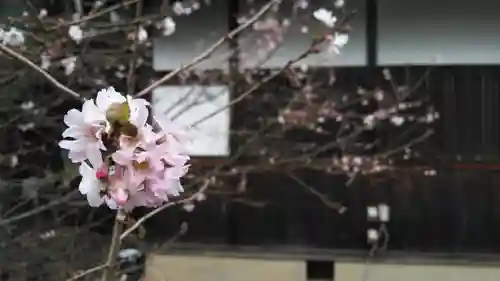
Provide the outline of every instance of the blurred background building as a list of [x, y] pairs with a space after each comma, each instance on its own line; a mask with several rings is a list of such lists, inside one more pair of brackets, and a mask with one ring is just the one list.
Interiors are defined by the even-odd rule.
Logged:
[[[499, 23], [495, 10], [499, 3], [489, 0], [449, 4], [437, 1], [346, 0], [347, 7], [358, 9], [348, 47], [339, 57], [312, 57], [304, 62], [311, 68], [336, 68], [336, 88], [348, 90], [360, 85], [369, 86], [382, 81], [383, 68], [390, 68], [393, 76], [419, 84], [419, 91], [428, 92], [442, 117], [428, 146], [428, 163], [437, 174], [429, 177], [422, 172], [425, 168], [398, 173], [393, 179], [381, 181], [361, 181], [350, 187], [344, 187], [344, 178], [303, 172], [304, 185], [309, 185], [346, 206], [347, 212], [340, 214], [328, 207], [305, 187], [286, 177], [270, 173], [265, 176], [249, 176], [248, 185], [252, 186], [249, 197], [253, 205], [238, 200], [218, 202], [209, 200], [190, 214], [169, 212], [153, 220], [159, 230], [153, 233], [175, 233], [175, 228], [170, 230], [161, 222], [188, 221], [190, 230], [165, 252], [159, 252], [151, 261], [150, 273], [154, 276], [169, 276], [170, 280], [204, 279], [219, 280], [334, 280], [341, 281], [362, 280], [385, 281], [414, 280], [496, 280], [500, 271], [496, 265], [500, 248], [499, 165], [500, 147], [499, 84], [500, 40], [495, 28]], [[216, 39], [227, 31], [232, 23], [232, 15], [245, 8], [244, 2], [210, 10], [193, 25], [182, 25], [185, 30], [176, 34], [177, 46], [170, 38], [158, 39], [154, 47], [154, 66], [159, 71], [168, 71], [201, 51], [186, 52], [195, 46], [188, 38], [193, 34], [205, 35], [214, 32]], [[385, 204], [390, 207], [390, 218], [387, 227], [389, 238], [388, 246], [369, 257], [370, 245], [367, 241], [367, 228], [377, 228], [379, 224], [368, 219], [367, 207]], [[307, 47], [314, 32], [313, 26], [308, 33], [292, 32], [286, 35], [285, 43], [273, 57], [259, 67], [266, 69], [279, 68]], [[258, 56], [240, 62], [239, 68], [251, 68], [258, 64]], [[210, 62], [201, 67], [223, 70], [229, 61]], [[311, 1], [312, 6], [324, 7], [332, 4], [325, 1]], [[240, 44], [243, 49], [253, 47], [242, 40]], [[222, 14], [215, 21], [214, 13]], [[178, 49], [187, 50], [179, 55]]]

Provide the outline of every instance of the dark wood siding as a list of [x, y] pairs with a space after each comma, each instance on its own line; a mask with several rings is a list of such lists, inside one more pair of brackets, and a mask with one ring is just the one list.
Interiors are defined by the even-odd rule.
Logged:
[[[364, 179], [357, 180], [353, 186], [345, 187], [345, 178], [309, 171], [302, 171], [296, 174], [306, 183], [328, 196], [331, 201], [338, 201], [349, 209], [342, 215], [326, 206], [315, 196], [287, 176], [277, 173], [248, 175], [248, 198], [256, 202], [264, 203], [264, 207], [254, 207], [213, 197], [198, 207], [195, 212], [189, 214], [179, 210], [170, 210], [154, 218], [148, 225], [151, 234], [149, 239], [160, 240], [175, 232], [181, 221], [188, 220], [191, 230], [179, 240], [183, 242], [207, 244], [307, 247], [313, 248], [363, 250], [368, 248], [365, 242], [366, 228], [370, 226], [366, 219], [366, 205], [387, 202], [391, 207], [391, 221], [388, 226], [391, 236], [389, 249], [414, 252], [477, 253], [500, 253], [500, 191], [498, 187], [500, 176], [498, 163], [499, 153], [499, 117], [498, 104], [500, 67], [461, 66], [457, 67], [438, 67], [431, 70], [418, 89], [434, 101], [442, 117], [437, 126], [437, 133], [426, 145], [427, 160], [423, 163], [437, 169], [437, 176], [427, 177], [420, 171], [401, 171], [382, 180]], [[344, 77], [338, 82], [341, 87], [352, 88], [353, 83], [375, 83], [373, 77], [359, 69], [339, 70], [338, 77]], [[407, 79], [412, 84], [427, 71], [427, 67], [393, 69], [393, 74], [398, 80]]]

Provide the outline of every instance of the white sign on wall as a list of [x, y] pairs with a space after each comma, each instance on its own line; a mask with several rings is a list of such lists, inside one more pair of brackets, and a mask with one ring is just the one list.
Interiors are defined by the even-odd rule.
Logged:
[[[156, 115], [165, 115], [178, 125], [188, 127], [202, 118], [227, 105], [230, 100], [229, 90], [227, 86], [209, 86], [187, 85], [185, 86], [167, 86], [159, 87], [153, 91], [153, 95], [152, 102], [153, 110]], [[229, 142], [230, 126], [230, 110], [226, 109], [198, 124], [197, 126], [190, 129], [190, 136], [192, 139], [190, 150], [190, 156], [228, 156], [230, 152]]]

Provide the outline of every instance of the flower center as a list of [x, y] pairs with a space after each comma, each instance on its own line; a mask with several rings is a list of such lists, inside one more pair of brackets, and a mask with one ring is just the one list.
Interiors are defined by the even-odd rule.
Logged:
[[150, 166], [147, 160], [141, 162], [135, 161], [134, 160], [132, 164], [135, 169], [140, 170], [147, 170], [151, 167]]
[[87, 133], [86, 133], [88, 137], [92, 138], [96, 138], [96, 133], [97, 135], [98, 129], [96, 127], [92, 126], [90, 126], [87, 131]]
[[123, 102], [125, 103], [115, 103], [111, 104], [106, 112], [106, 119], [111, 123], [115, 122], [116, 121], [120, 123], [121, 122], [126, 121], [129, 119], [130, 115], [130, 108], [127, 102]]

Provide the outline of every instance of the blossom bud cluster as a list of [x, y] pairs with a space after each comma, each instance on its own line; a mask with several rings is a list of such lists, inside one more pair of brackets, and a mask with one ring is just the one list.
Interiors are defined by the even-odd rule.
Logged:
[[78, 190], [87, 197], [90, 206], [97, 207], [104, 203], [113, 209], [122, 208], [126, 210], [130, 210], [137, 206], [156, 207], [174, 196], [178, 196], [183, 190], [180, 180], [186, 173], [189, 167], [187, 163], [189, 159], [186, 151], [189, 140], [183, 131], [168, 120], [149, 115], [148, 101], [141, 99], [135, 99], [130, 96], [126, 97], [111, 87], [99, 91], [95, 99], [90, 99], [85, 101], [81, 110], [71, 109], [64, 117], [64, 122], [68, 127], [62, 134], [64, 140], [60, 141], [59, 146], [69, 151], [68, 156], [72, 163], [80, 163], [79, 172], [82, 177]]

